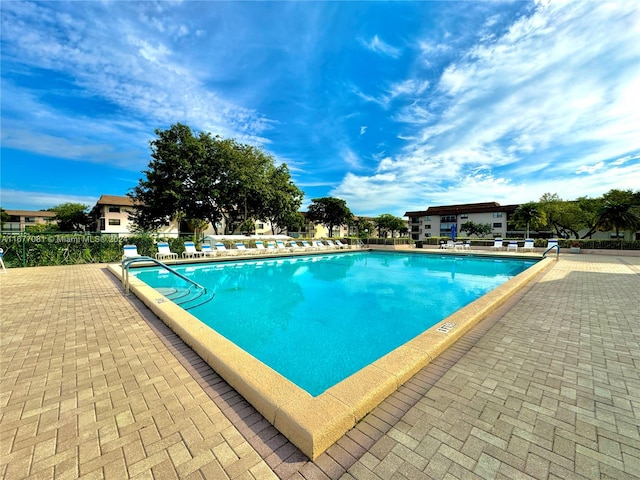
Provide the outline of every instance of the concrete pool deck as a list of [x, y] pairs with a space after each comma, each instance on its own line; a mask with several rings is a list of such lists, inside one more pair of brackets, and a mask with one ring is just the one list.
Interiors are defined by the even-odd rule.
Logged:
[[640, 315], [637, 296], [640, 289], [640, 257], [565, 255], [415, 375], [316, 460], [309, 461], [136, 298], [123, 296], [120, 284], [100, 265], [14, 269], [0, 276], [1, 353], [2, 381], [0, 388], [0, 476], [7, 478], [356, 478], [636, 478], [640, 476]]

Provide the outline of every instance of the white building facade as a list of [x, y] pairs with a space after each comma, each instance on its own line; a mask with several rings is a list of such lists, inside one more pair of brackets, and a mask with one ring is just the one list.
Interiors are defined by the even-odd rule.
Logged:
[[406, 212], [404, 217], [408, 217], [408, 224], [410, 235], [413, 240], [422, 240], [432, 237], [450, 237], [452, 226], [456, 225], [456, 232], [460, 235], [461, 226], [468, 221], [478, 224], [491, 224], [492, 232], [487, 238], [507, 237], [508, 232], [508, 222], [519, 205], [510, 205], [502, 206], [496, 202], [479, 203], [429, 207], [427, 210]]

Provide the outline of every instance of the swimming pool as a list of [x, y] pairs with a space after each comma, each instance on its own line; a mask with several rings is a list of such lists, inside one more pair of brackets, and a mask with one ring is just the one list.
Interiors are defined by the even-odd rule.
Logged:
[[[214, 300], [190, 309], [194, 316], [314, 396], [319, 394], [439, 322], [446, 317], [534, 264], [535, 260], [470, 257], [432, 256], [385, 252], [355, 252], [343, 254], [233, 261], [222, 264], [178, 266], [174, 268], [215, 293]], [[185, 289], [189, 286], [185, 281], [158, 268], [150, 268], [133, 274], [155, 289]]]
[[[200, 283], [203, 275], [217, 279], [216, 296], [206, 309], [217, 303], [233, 313], [235, 324], [230, 327], [244, 333], [248, 325], [257, 322], [246, 300], [255, 295], [265, 293], [274, 298], [282, 297], [285, 301], [279, 308], [264, 300], [260, 303], [259, 316], [273, 320], [267, 334], [257, 336], [261, 343], [304, 321], [320, 322], [315, 329], [298, 331], [297, 339], [312, 338], [316, 344], [316, 332], [349, 323], [359, 313], [371, 324], [370, 312], [381, 309], [383, 316], [376, 322], [413, 323], [407, 320], [425, 317], [450, 300], [476, 290], [487, 290], [486, 279], [474, 280], [473, 271], [479, 267], [491, 270], [510, 266], [495, 277], [515, 277], [448, 316], [446, 311], [440, 312], [445, 318], [430, 328], [424, 324], [415, 327], [418, 333], [397, 348], [384, 344], [389, 353], [373, 360], [337, 384], [327, 384], [316, 390], [310, 387], [301, 388], [286, 376], [226, 338], [225, 334], [203, 324], [191, 314], [173, 305], [157, 292], [136, 279], [132, 279], [132, 290], [162, 319], [278, 429], [311, 458], [315, 458], [379, 403], [539, 271], [548, 258], [519, 274], [505, 258], [480, 259], [473, 256], [457, 257], [418, 253], [362, 252], [288, 258], [236, 261], [176, 267]], [[334, 284], [342, 284], [346, 291], [368, 291], [368, 299], [344, 303], [335, 298]], [[349, 350], [360, 350], [363, 345], [378, 342], [382, 330], [374, 330], [377, 334], [367, 337], [361, 327], [356, 329], [359, 336], [344, 343]], [[427, 298], [438, 300], [430, 304], [423, 303], [410, 314], [402, 308]], [[136, 276], [159, 276], [157, 271], [136, 269]], [[425, 281], [424, 272], [427, 262], [431, 265], [433, 277]], [[315, 298], [315, 307], [304, 307], [307, 298]], [[284, 270], [290, 271], [282, 284], [277, 279]], [[441, 293], [433, 294], [436, 283], [445, 286]], [[518, 269], [531, 265], [538, 258], [526, 260]], [[431, 263], [431, 257], [445, 257], [446, 261]], [[462, 286], [462, 293], [453, 293], [456, 283]], [[295, 349], [290, 342], [287, 348], [280, 348], [280, 352]], [[402, 296], [411, 292], [413, 301]], [[404, 300], [395, 301], [399, 293]]]

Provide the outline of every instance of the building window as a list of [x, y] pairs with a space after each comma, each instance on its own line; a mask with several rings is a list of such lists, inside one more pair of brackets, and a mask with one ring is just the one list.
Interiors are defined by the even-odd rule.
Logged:
[[462, 219], [468, 219], [468, 214], [461, 214], [460, 217]]
[[257, 223], [256, 225], [256, 229], [259, 230], [265, 229], [264, 228], [264, 224], [262, 223]]
[[493, 218], [502, 218], [503, 214], [502, 212], [493, 212]]
[[419, 232], [419, 227], [417, 226], [412, 226], [412, 227], [411, 231], [414, 232]]
[[35, 223], [36, 221], [35, 217], [25, 217], [24, 222], [27, 223]]
[[120, 219], [109, 219], [109, 225], [115, 226], [119, 226], [121, 224]]
[[455, 223], [456, 221], [456, 216], [454, 215], [444, 215], [446, 216], [441, 216], [441, 223]]
[[425, 216], [424, 219], [426, 221], [431, 221], [431, 216]]
[[109, 213], [120, 213], [120, 207], [116, 206], [109, 206], [108, 209]]
[[493, 228], [502, 228], [502, 223], [500, 222], [496, 222], [498, 223], [493, 223]]
[[424, 226], [425, 229], [429, 229], [430, 231], [431, 227], [431, 226], [432, 225], [428, 224]]
[[419, 217], [411, 217], [411, 223], [419, 223]]

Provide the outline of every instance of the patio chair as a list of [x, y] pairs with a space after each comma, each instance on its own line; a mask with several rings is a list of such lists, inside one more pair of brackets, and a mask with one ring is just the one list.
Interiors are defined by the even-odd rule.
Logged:
[[123, 254], [122, 259], [138, 257], [140, 256], [137, 250], [137, 246], [135, 245], [124, 245], [123, 250]]
[[215, 245], [216, 250], [218, 254], [222, 256], [227, 255], [237, 255], [237, 251], [235, 250], [231, 250], [226, 248], [225, 244], [222, 242], [217, 242]]
[[349, 247], [349, 245], [344, 243], [343, 244], [341, 240], [334, 240], [334, 242], [339, 248], [344, 249], [350, 248]]
[[267, 243], [266, 250], [269, 252], [277, 252], [278, 250], [276, 247], [274, 242], [272, 241], [268, 241]]
[[7, 272], [3, 259], [3, 255], [4, 251], [1, 247], [0, 250], [0, 264], [4, 273], [6, 274]]
[[300, 245], [295, 241], [291, 241], [289, 242], [290, 250], [293, 252], [300, 252], [305, 251], [308, 249], [305, 247]]
[[156, 254], [156, 259], [178, 259], [178, 254], [171, 251], [168, 242], [159, 242], [157, 245], [158, 251]]
[[524, 244], [523, 248], [522, 246], [522, 251], [524, 252], [529, 251], [533, 252], [534, 250], [534, 240], [532, 239], [525, 239]]
[[327, 239], [329, 240], [325, 240], [325, 241], [329, 248], [333, 248], [336, 249], [340, 248], [334, 243], [334, 241]]
[[247, 248], [245, 244], [242, 242], [236, 242], [235, 245], [236, 249], [238, 252], [238, 254], [249, 255], [257, 254], [258, 253], [256, 249], [254, 248]]
[[255, 241], [257, 253], [264, 254], [262, 253], [267, 253], [267, 249], [265, 247], [263, 242], [261, 241]]
[[503, 248], [503, 239], [501, 238], [497, 238], [495, 239], [494, 240], [494, 244], [491, 248], [494, 250], [502, 250]]
[[290, 248], [286, 246], [282, 240], [276, 240], [276, 247], [278, 251], [283, 252], [290, 252], [291, 250]]
[[308, 250], [310, 251], [317, 250], [317, 247], [314, 245], [309, 244], [309, 242], [305, 240], [302, 240], [301, 242], [303, 247]]
[[464, 249], [465, 250], [470, 250], [471, 246], [471, 243], [468, 239], [466, 242], [465, 240], [464, 247], [463, 245]]
[[518, 246], [518, 242], [516, 241], [510, 241], [507, 247], [507, 252], [508, 252], [512, 251], [517, 252]]
[[198, 258], [204, 256], [204, 254], [202, 251], [198, 251], [195, 246], [195, 243], [191, 241], [184, 242], [185, 251], [181, 253], [183, 258]]
[[548, 239], [546, 249], [547, 250], [552, 247], [558, 245], [558, 239], [556, 238], [554, 239]]
[[319, 251], [320, 250], [325, 250], [329, 247], [322, 242], [323, 241], [317, 240], [313, 242], [313, 243]]
[[211, 246], [211, 245], [207, 243], [208, 244], [203, 244], [201, 247], [201, 253], [202, 253], [204, 257], [214, 257], [216, 256], [216, 252]]

